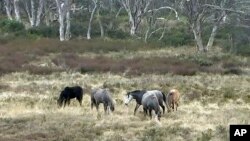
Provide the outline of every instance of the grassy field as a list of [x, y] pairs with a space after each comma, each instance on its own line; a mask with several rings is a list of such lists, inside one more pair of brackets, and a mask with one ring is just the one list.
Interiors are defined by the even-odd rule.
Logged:
[[[0, 45], [2, 55], [0, 60], [11, 67], [11, 71], [3, 65], [0, 65], [0, 140], [7, 141], [31, 140], [42, 141], [52, 140], [73, 141], [91, 140], [98, 141], [115, 141], [130, 140], [134, 141], [141, 140], [145, 141], [158, 140], [191, 141], [195, 140], [200, 141], [209, 141], [207, 140], [220, 141], [229, 140], [229, 124], [250, 124], [250, 88], [249, 57], [233, 56], [221, 53], [215, 55], [211, 55], [192, 61], [194, 49], [180, 48], [154, 48], [134, 49], [126, 48], [120, 51], [102, 51], [101, 53], [95, 50], [84, 50], [80, 51], [78, 46], [72, 50], [67, 49], [70, 55], [66, 54], [67, 59], [74, 58], [69, 62], [60, 63], [60, 56], [65, 56], [65, 47], [60, 48], [57, 52], [55, 48], [39, 50], [28, 46], [21, 45], [25, 50], [17, 49], [20, 47], [13, 43]], [[166, 93], [172, 88], [177, 88], [181, 93], [181, 101], [180, 106], [177, 112], [167, 113], [162, 116], [160, 123], [143, 116], [141, 106], [136, 116], [132, 115], [135, 105], [135, 100], [127, 107], [122, 103], [126, 92], [138, 89], [159, 89]], [[79, 71], [78, 64], [73, 64], [80, 61], [73, 57], [76, 56], [86, 59], [98, 59], [99, 56], [109, 58], [105, 63], [108, 65], [113, 64], [112, 60], [123, 59], [129, 59], [137, 57], [146, 58], [162, 57], [175, 59], [179, 59], [179, 62], [170, 62], [159, 61], [160, 63], [155, 65], [170, 65], [175, 64], [180, 66], [189, 59], [197, 69], [194, 74], [185, 73], [186, 68], [190, 66], [181, 67], [182, 73], [178, 75], [179, 69], [167, 69], [173, 72], [165, 72], [166, 67], [162, 67], [162, 70], [154, 73], [150, 70], [142, 70], [144, 73], [126, 73], [130, 70], [122, 67], [113, 72], [113, 69], [105, 69], [101, 71], [92, 64], [83, 66], [87, 68], [92, 67], [89, 71]], [[95, 109], [91, 110], [90, 103], [89, 88], [104, 87], [109, 88], [115, 101], [115, 112], [110, 115], [104, 115], [102, 104], [98, 114]], [[72, 86], [79, 85], [86, 89], [83, 99], [83, 104], [81, 108], [76, 100], [72, 100], [70, 106], [65, 108], [58, 108], [56, 101], [61, 90], [66, 86]], [[225, 67], [219, 67], [218, 71], [201, 71], [199, 67], [204, 62], [215, 68], [219, 66], [227, 66]], [[224, 69], [229, 66], [234, 69], [237, 68], [240, 73], [227, 73]], [[13, 50], [16, 54], [16, 59], [12, 60], [8, 57]], [[19, 58], [25, 58], [29, 52], [28, 58], [23, 61]], [[139, 63], [135, 63], [133, 66], [140, 66]], [[33, 66], [38, 66], [35, 71], [33, 70]], [[141, 63], [147, 63], [147, 61], [142, 62], [137, 61]]]

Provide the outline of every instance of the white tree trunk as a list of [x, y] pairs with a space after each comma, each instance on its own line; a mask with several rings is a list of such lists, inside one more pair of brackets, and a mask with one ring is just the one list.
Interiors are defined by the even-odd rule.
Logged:
[[66, 14], [66, 26], [65, 39], [66, 40], [68, 41], [70, 39], [71, 35], [70, 29], [71, 25], [71, 24], [70, 20], [71, 22], [70, 17], [70, 10], [68, 10]]
[[16, 21], [22, 22], [21, 21], [20, 13], [19, 6], [19, 0], [14, 0], [14, 4], [15, 16]]
[[6, 13], [7, 15], [9, 20], [13, 20], [11, 13], [11, 8], [10, 1], [8, 0], [3, 1], [5, 2], [4, 5], [5, 3], [4, 7], [5, 5]]
[[44, 9], [45, 13], [43, 14], [45, 14], [44, 19], [45, 17], [45, 22], [46, 26], [50, 26], [51, 18], [51, 12], [49, 8], [49, 6], [46, 0], [41, 0], [44, 1]]
[[217, 33], [218, 27], [217, 23], [216, 25], [214, 25], [210, 36], [209, 39], [208, 44], [207, 42], [206, 50], [209, 50], [213, 45], [215, 37]]
[[192, 29], [195, 39], [198, 51], [200, 52], [204, 51], [204, 48], [202, 40], [200, 26], [199, 22], [197, 22], [195, 26], [193, 23], [192, 28]]
[[130, 26], [130, 35], [133, 36], [134, 36], [136, 31], [136, 27], [134, 19], [132, 16], [131, 11], [129, 14], [128, 12]]
[[56, 0], [57, 7], [58, 11], [58, 13], [59, 19], [58, 17], [59, 23], [59, 35], [60, 41], [64, 41], [65, 39], [65, 37], [64, 32], [65, 34], [64, 29], [64, 14], [63, 10], [64, 6], [61, 4], [60, 0]]
[[94, 3], [94, 8], [92, 10], [89, 22], [88, 27], [87, 35], [87, 39], [91, 39], [91, 28], [93, 17], [97, 7], [97, 0], [92, 0]]
[[36, 21], [35, 17], [36, 19], [35, 12], [35, 5], [34, 0], [31, 0], [31, 27], [34, 27], [35, 25], [35, 19]]
[[[60, 0], [56, 0], [57, 7], [58, 11], [59, 21], [59, 31], [60, 41], [69, 40], [70, 36], [70, 12], [71, 4], [70, 0], [65, 0], [62, 4]], [[65, 27], [65, 16], [66, 18], [66, 22], [67, 26], [66, 24], [66, 30]]]
[[64, 31], [64, 16], [63, 15], [59, 15], [59, 34], [60, 38], [59, 36], [60, 40], [60, 41], [64, 41], [65, 40]]
[[97, 11], [97, 18], [99, 25], [102, 39], [104, 36], [104, 30], [100, 16], [100, 6], [99, 4]]
[[44, 3], [45, 0], [39, 0], [39, 5], [37, 13], [36, 23], [35, 26], [39, 26], [41, 21], [41, 16], [43, 11]]

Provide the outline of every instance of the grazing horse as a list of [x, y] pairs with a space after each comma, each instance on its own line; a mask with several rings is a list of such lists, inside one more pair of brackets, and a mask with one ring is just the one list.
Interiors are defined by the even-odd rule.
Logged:
[[58, 100], [57, 101], [58, 104], [61, 108], [64, 102], [64, 107], [66, 106], [66, 102], [69, 106], [70, 102], [70, 99], [76, 98], [79, 102], [80, 106], [82, 105], [83, 89], [79, 86], [76, 86], [72, 87], [65, 87], [63, 91], [61, 93]]
[[177, 107], [179, 106], [180, 100], [180, 94], [178, 90], [176, 89], [171, 89], [168, 94], [167, 97], [167, 104], [168, 112], [170, 112], [172, 108], [173, 112], [175, 109], [177, 112]]
[[94, 104], [98, 112], [99, 108], [99, 104], [102, 103], [103, 103], [104, 107], [104, 110], [106, 114], [108, 109], [108, 114], [109, 112], [108, 108], [112, 111], [114, 111], [115, 110], [113, 101], [110, 95], [110, 92], [106, 89], [96, 89], [92, 91], [91, 96], [91, 109], [93, 109]]
[[163, 113], [165, 113], [165, 107], [163, 103], [164, 102], [166, 106], [166, 97], [164, 93], [158, 90], [152, 90], [148, 91], [144, 90], [136, 90], [134, 91], [128, 92], [125, 100], [125, 105], [129, 105], [127, 104], [133, 99], [135, 99], [137, 104], [136, 105], [135, 109], [134, 110], [134, 114], [135, 116], [136, 112], [140, 105], [142, 105], [142, 98], [145, 93], [150, 92], [155, 93], [158, 100], [159, 104], [162, 108], [163, 109]]
[[142, 103], [144, 112], [144, 116], [146, 116], [148, 113], [149, 112], [150, 119], [152, 119], [152, 110], [154, 110], [156, 115], [157, 115], [159, 121], [161, 116], [159, 101], [158, 103], [158, 99], [155, 93], [153, 92], [148, 92], [144, 94], [142, 98]]

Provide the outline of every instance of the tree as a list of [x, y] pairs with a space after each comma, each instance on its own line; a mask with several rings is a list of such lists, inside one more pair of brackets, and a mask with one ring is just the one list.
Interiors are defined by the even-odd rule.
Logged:
[[87, 39], [91, 39], [91, 31], [93, 18], [97, 7], [98, 0], [92, 0], [92, 1], [94, 5], [94, 7], [93, 7], [89, 21], [87, 35]]
[[[60, 41], [69, 40], [70, 38], [70, 10], [71, 4], [70, 0], [56, 0], [56, 3], [58, 12], [59, 30]], [[66, 29], [65, 26], [65, 18], [66, 20]]]
[[[194, 0], [182, 0], [182, 6], [180, 7], [182, 11], [182, 14], [187, 17], [190, 26], [193, 32], [195, 39], [198, 51], [202, 52], [207, 52], [212, 46], [219, 27], [223, 21], [225, 21], [226, 16], [230, 13], [237, 13], [241, 12], [234, 9], [234, 5], [236, 4], [236, 1], [232, 0], [212, 0], [208, 1]], [[213, 26], [208, 42], [206, 46], [203, 43], [202, 32], [204, 25], [205, 22], [208, 23]], [[213, 22], [208, 22], [211, 21]]]
[[[157, 40], [161, 40], [164, 36], [166, 28], [166, 24], [167, 18], [163, 17], [158, 17], [157, 14], [161, 12], [161, 16], [163, 13], [162, 11], [166, 9], [171, 11], [170, 14], [171, 14], [172, 10], [175, 14], [175, 16], [177, 20], [179, 20], [179, 16], [177, 11], [173, 8], [169, 6], [163, 6], [158, 8], [154, 8], [151, 10], [149, 10], [146, 17], [148, 25], [148, 28], [145, 34], [144, 42], [147, 42], [148, 37], [149, 38], [155, 33], [161, 30], [162, 30], [162, 33], [159, 39]], [[158, 28], [157, 23], [161, 23], [159, 27]]]
[[145, 13], [147, 13], [150, 5], [153, 0], [123, 0], [119, 1], [121, 2], [127, 13], [129, 18], [130, 28], [130, 35], [133, 36], [135, 35], [138, 28], [142, 20], [143, 16], [145, 16]]
[[19, 0], [14, 0], [14, 4], [15, 16], [16, 21], [22, 22], [21, 21], [20, 11], [19, 7], [20, 9], [19, 4]]
[[12, 9], [11, 1], [7, 0], [4, 0], [4, 5], [8, 19], [11, 20], [13, 20], [11, 13]]

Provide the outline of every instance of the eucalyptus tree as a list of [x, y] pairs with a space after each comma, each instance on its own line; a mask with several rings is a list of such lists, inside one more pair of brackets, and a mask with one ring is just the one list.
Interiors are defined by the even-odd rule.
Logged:
[[13, 6], [14, 5], [15, 16], [15, 20], [21, 22], [20, 9], [20, 0], [14, 0]]
[[[181, 3], [179, 9], [181, 9], [182, 13], [187, 19], [194, 36], [198, 51], [203, 52], [205, 52], [209, 50], [212, 46], [214, 42], [215, 37], [218, 31], [218, 27], [220, 27], [222, 23], [226, 21], [227, 16], [232, 13], [244, 14], [244, 12], [236, 9], [235, 5], [240, 1], [230, 0], [181, 0]], [[202, 36], [202, 32], [204, 27], [204, 23], [207, 23], [213, 26], [207, 45], [202, 44], [204, 41]]]
[[144, 42], [147, 42], [147, 39], [151, 37], [154, 34], [161, 31], [162, 32], [161, 35], [158, 40], [160, 40], [164, 37], [167, 26], [167, 23], [168, 19], [172, 13], [174, 13], [176, 20], [179, 20], [179, 15], [177, 11], [174, 7], [174, 3], [170, 2], [164, 2], [164, 0], [157, 0], [159, 1], [155, 1], [151, 4], [149, 9], [145, 15], [147, 26], [148, 24], [145, 34], [144, 38]]
[[[71, 24], [70, 17], [71, 1], [69, 0], [56, 0], [56, 2], [58, 13], [59, 30], [59, 35], [60, 41], [69, 40], [71, 35], [70, 34], [70, 28]], [[66, 28], [65, 26], [66, 23]]]
[[13, 20], [12, 16], [11, 12], [12, 13], [13, 8], [12, 4], [10, 0], [4, 0], [4, 5], [7, 16], [9, 20]]
[[127, 13], [129, 19], [130, 29], [130, 35], [133, 36], [136, 34], [138, 28], [141, 23], [143, 18], [148, 11], [151, 4], [153, 0], [120, 0], [120, 1]]

